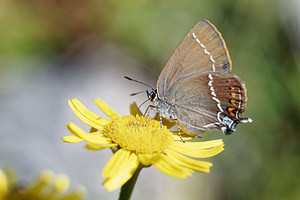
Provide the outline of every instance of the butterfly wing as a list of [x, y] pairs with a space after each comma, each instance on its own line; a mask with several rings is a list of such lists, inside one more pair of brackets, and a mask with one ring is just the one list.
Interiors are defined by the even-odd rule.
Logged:
[[[209, 72], [206, 72], [196, 76], [184, 79], [180, 84], [170, 91], [170, 96], [166, 99], [175, 107], [177, 119], [182, 129], [189, 134], [201, 136], [201, 131], [211, 129], [221, 128], [227, 124], [223, 121], [225, 116], [233, 123], [231, 128], [234, 129], [236, 124], [240, 122], [241, 116], [245, 109], [247, 100], [245, 84], [240, 78], [232, 74], [226, 74], [218, 72], [213, 73]], [[187, 87], [183, 85], [189, 85]]]
[[158, 93], [160, 97], [168, 96], [168, 92], [173, 88], [175, 83], [176, 84], [183, 79], [200, 74], [207, 71], [214, 72], [214, 71], [218, 72], [229, 73], [231, 72], [231, 60], [225, 43], [220, 33], [213, 24], [206, 20], [200, 20], [197, 24], [193, 26], [191, 30], [187, 33], [174, 52], [163, 69], [158, 79], [157, 85]]
[[171, 105], [175, 110], [180, 126], [189, 134], [201, 136], [201, 130], [219, 128], [225, 125], [231, 126], [230, 132], [234, 129], [240, 118], [240, 114], [244, 111], [247, 99], [246, 94], [246, 89], [244, 83], [236, 76], [231, 73], [231, 60], [225, 43], [220, 33], [215, 26], [206, 20], [201, 20], [187, 33], [166, 64], [159, 77], [157, 84], [159, 98]]

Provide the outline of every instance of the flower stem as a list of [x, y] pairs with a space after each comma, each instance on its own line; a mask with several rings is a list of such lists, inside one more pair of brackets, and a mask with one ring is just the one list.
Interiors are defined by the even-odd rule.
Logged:
[[121, 188], [120, 194], [119, 196], [119, 200], [129, 200], [131, 197], [133, 190], [135, 186], [135, 184], [139, 175], [139, 174], [144, 166], [143, 165], [139, 165], [138, 169], [136, 170], [134, 174]]

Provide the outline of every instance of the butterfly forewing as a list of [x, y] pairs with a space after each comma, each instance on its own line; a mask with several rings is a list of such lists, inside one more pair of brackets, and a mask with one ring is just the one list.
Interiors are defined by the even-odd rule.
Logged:
[[168, 61], [161, 73], [158, 80], [157, 85], [159, 96], [162, 97], [168, 96], [168, 90], [176, 84], [181, 80], [187, 77], [196, 76], [206, 71], [212, 71], [228, 73], [231, 72], [231, 60], [225, 43], [221, 35], [217, 29], [211, 23], [206, 20], [201, 20], [187, 33], [174, 52]]

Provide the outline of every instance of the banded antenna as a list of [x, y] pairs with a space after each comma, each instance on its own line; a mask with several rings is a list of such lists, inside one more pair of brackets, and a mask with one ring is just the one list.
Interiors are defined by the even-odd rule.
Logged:
[[[139, 83], [140, 84], [144, 85], [152, 89], [152, 91], [154, 91], [156, 90], [149, 85], [145, 83], [131, 78], [127, 76], [124, 76], [124, 78], [126, 78], [128, 80]], [[143, 90], [145, 91], [142, 91], [130, 94], [130, 96], [133, 96], [147, 91], [148, 90]]]

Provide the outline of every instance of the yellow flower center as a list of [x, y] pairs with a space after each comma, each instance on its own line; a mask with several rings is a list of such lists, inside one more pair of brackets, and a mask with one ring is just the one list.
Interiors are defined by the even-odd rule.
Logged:
[[147, 117], [143, 116], [136, 116], [130, 115], [128, 116], [124, 116], [119, 118], [113, 119], [111, 123], [107, 124], [104, 128], [103, 133], [105, 136], [110, 138], [122, 148], [137, 153], [142, 153], [146, 154], [149, 153], [160, 153], [164, 151], [169, 145], [173, 143], [174, 139], [171, 132], [164, 126], [161, 129], [160, 122], [149, 118], [147, 125], [146, 124]]

